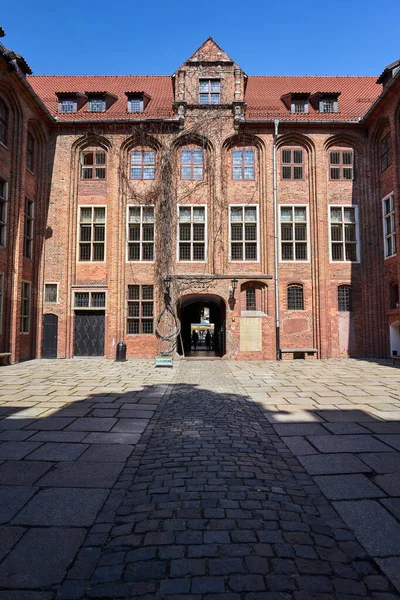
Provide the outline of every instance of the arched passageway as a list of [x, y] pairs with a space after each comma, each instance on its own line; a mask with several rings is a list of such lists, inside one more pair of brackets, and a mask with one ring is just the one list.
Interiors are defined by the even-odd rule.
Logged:
[[181, 323], [181, 335], [182, 341], [179, 341], [178, 348], [178, 353], [191, 357], [222, 357], [226, 352], [226, 309], [225, 302], [219, 296], [207, 294], [194, 294], [185, 296], [179, 299], [178, 304], [178, 313]]

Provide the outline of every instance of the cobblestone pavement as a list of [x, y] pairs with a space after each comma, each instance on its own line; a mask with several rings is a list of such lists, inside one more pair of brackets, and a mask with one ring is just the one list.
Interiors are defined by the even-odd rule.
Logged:
[[366, 598], [389, 600], [400, 597], [400, 371], [385, 364], [357, 361], [284, 361], [280, 363], [245, 363], [218, 361], [184, 361], [172, 370], [154, 370], [153, 361], [129, 361], [120, 365], [102, 360], [34, 361], [0, 371], [0, 531], [0, 600], [76, 600], [86, 598], [129, 598], [179, 600], [358, 600]]

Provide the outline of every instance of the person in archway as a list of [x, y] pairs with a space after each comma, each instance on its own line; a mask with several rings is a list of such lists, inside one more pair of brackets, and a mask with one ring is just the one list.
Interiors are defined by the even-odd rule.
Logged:
[[198, 334], [196, 330], [194, 330], [192, 336], [192, 343], [195, 351], [197, 348], [197, 346], [199, 338]]
[[211, 336], [209, 331], [207, 330], [206, 336], [205, 337], [205, 341], [207, 349], [208, 350], [212, 349], [211, 348]]

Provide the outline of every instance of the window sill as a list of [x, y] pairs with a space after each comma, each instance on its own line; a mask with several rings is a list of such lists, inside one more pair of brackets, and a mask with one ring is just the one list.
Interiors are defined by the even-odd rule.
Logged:
[[262, 311], [254, 310], [256, 311], [249, 310], [245, 310], [247, 311], [241, 311], [240, 316], [243, 317], [267, 317], [268, 315]]
[[4, 148], [4, 149], [8, 151], [8, 146], [4, 144], [4, 143], [0, 141], [0, 146]]
[[27, 167], [26, 166], [26, 170], [33, 176], [34, 176], [34, 171], [33, 171]]

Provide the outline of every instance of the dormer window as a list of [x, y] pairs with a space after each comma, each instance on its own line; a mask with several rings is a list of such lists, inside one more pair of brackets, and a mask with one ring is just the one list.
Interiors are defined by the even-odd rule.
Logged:
[[199, 103], [203, 105], [214, 104], [220, 104], [220, 79], [199, 79]]
[[295, 114], [308, 113], [308, 100], [305, 98], [292, 98], [291, 107], [291, 112]]
[[104, 97], [93, 97], [89, 99], [87, 106], [87, 111], [90, 112], [105, 112], [106, 108], [106, 102]]
[[132, 98], [128, 100], [128, 112], [133, 113], [139, 113], [143, 112], [143, 100], [144, 99], [136, 97], [138, 98]]
[[320, 97], [319, 106], [319, 112], [324, 113], [337, 113], [338, 111], [338, 100], [337, 96], [331, 95], [324, 95]]
[[61, 99], [59, 103], [59, 112], [62, 113], [75, 113], [77, 110], [77, 105], [76, 100], [72, 99]]

